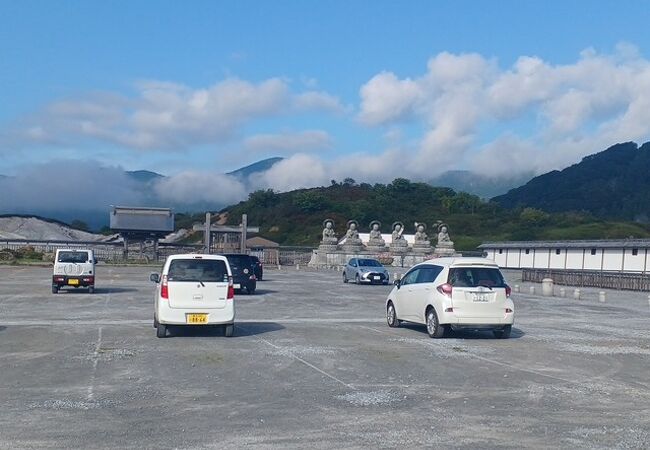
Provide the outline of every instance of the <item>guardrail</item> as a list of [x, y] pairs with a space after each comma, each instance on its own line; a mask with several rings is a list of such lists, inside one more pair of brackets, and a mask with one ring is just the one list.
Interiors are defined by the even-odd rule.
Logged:
[[650, 274], [646, 273], [613, 272], [601, 271], [554, 270], [542, 269], [522, 269], [522, 281], [527, 282], [535, 282], [539, 283], [545, 278], [552, 278], [555, 284], [580, 287], [592, 287], [639, 291], [650, 291]]

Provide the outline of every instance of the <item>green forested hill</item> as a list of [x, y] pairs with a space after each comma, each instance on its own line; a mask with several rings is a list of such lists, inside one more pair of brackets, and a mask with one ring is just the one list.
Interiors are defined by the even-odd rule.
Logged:
[[328, 217], [334, 219], [339, 237], [345, 233], [347, 219], [358, 219], [362, 231], [367, 231], [369, 223], [374, 219], [382, 221], [382, 231], [389, 232], [392, 222], [399, 220], [406, 225], [408, 233], [412, 233], [415, 221], [427, 223], [429, 235], [433, 238], [432, 224], [439, 219], [449, 224], [451, 236], [459, 250], [472, 250], [484, 240], [566, 239], [650, 237], [650, 228], [640, 224], [604, 222], [587, 214], [572, 213], [550, 214], [531, 208], [506, 209], [493, 202], [485, 202], [470, 194], [456, 192], [448, 188], [433, 187], [424, 183], [414, 183], [404, 179], [397, 179], [389, 184], [356, 184], [352, 179], [326, 187], [298, 190], [285, 193], [276, 193], [270, 190], [253, 192], [246, 201], [225, 209], [232, 224], [238, 224], [242, 213], [248, 214], [249, 224], [261, 227], [261, 235], [285, 245], [317, 245], [321, 235], [323, 220]]
[[523, 186], [512, 190], [492, 200], [508, 208], [533, 207], [550, 212], [583, 211], [600, 218], [613, 220], [632, 220], [647, 223], [650, 219], [650, 142], [639, 147], [633, 142], [615, 145], [604, 151], [584, 158], [581, 162], [560, 171], [555, 171], [536, 177]]

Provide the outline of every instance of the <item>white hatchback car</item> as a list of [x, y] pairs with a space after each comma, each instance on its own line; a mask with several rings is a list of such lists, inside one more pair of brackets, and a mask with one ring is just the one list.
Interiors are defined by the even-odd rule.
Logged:
[[482, 258], [454, 257], [433, 259], [412, 267], [395, 285], [386, 302], [387, 323], [391, 327], [398, 327], [401, 321], [425, 324], [430, 337], [441, 338], [448, 329], [481, 329], [492, 330], [496, 338], [509, 338], [514, 320], [514, 304], [510, 297], [511, 291], [497, 265], [493, 261]]
[[184, 254], [168, 256], [161, 273], [151, 273], [150, 280], [156, 283], [154, 319], [154, 326], [157, 330], [157, 337], [161, 338], [166, 337], [168, 326], [187, 325], [224, 325], [226, 337], [232, 337], [234, 330], [235, 311], [234, 302], [234, 288], [231, 270], [226, 257], [217, 255]]

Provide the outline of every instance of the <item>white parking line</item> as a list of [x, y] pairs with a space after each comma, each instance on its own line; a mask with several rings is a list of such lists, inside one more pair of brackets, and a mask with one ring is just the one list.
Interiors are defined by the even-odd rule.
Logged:
[[101, 347], [102, 335], [102, 327], [100, 326], [98, 330], [98, 336], [95, 347], [93, 355], [93, 364], [90, 382], [87, 392], [87, 401], [92, 401], [94, 396], [94, 388], [97, 369], [99, 358], [99, 351]]
[[[328, 373], [298, 356], [286, 348], [277, 345], [265, 339], [261, 338], [257, 338], [257, 340], [267, 345], [272, 347], [277, 350], [281, 350], [289, 356], [297, 361], [301, 363], [336, 382], [350, 389], [355, 390], [357, 389], [352, 385], [351, 385]], [[242, 330], [250, 332], [245, 327], [239, 326]]]

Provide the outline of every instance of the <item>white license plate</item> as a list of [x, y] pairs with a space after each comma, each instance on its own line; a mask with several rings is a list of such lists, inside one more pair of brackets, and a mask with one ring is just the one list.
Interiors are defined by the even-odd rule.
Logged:
[[374, 276], [373, 279], [376, 280], [380, 280], [380, 276]]
[[478, 293], [474, 293], [476, 294], [473, 294], [473, 301], [476, 302], [487, 302], [489, 301], [488, 296], [487, 294]]
[[234, 289], [241, 289], [241, 285], [239, 284], [234, 284]]

